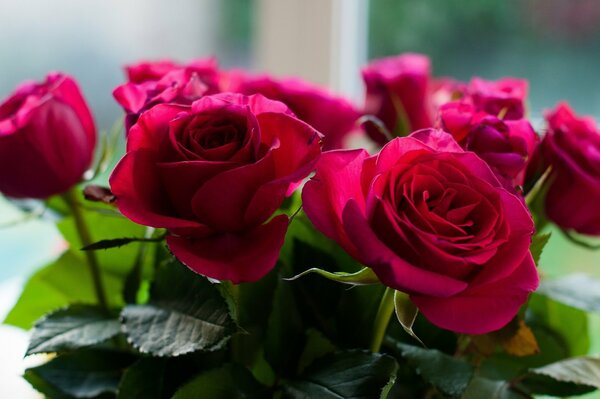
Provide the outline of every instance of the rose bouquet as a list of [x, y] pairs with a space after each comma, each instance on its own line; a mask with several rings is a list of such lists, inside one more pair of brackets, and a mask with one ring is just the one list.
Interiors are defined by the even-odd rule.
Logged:
[[[600, 132], [592, 118], [577, 116], [565, 102], [545, 114], [545, 127], [537, 133], [526, 116], [527, 81], [516, 79], [459, 81], [431, 76], [429, 58], [414, 53], [376, 60], [364, 68], [365, 100], [360, 107], [319, 87], [297, 79], [280, 79], [239, 70], [221, 70], [213, 58], [182, 64], [166, 61], [140, 63], [126, 68], [127, 81], [112, 93], [125, 112], [125, 122], [98, 141], [92, 115], [75, 81], [65, 74], [51, 73], [43, 83], [25, 83], [0, 104], [0, 192], [31, 213], [56, 223], [67, 244], [61, 256], [32, 275], [5, 322], [32, 331], [26, 356], [37, 356], [39, 364], [26, 370], [23, 378], [48, 398], [531, 398], [536, 395], [575, 396], [600, 388], [600, 358], [589, 354], [588, 313], [600, 311], [600, 283], [579, 275], [544, 280], [540, 256], [551, 235], [548, 228], [591, 250], [600, 233]], [[368, 152], [356, 143], [368, 143], [377, 150]], [[40, 209], [24, 199], [38, 199]]]

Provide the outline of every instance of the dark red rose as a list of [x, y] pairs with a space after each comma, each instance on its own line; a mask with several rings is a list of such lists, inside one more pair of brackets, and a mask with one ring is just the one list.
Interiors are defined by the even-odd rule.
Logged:
[[238, 94], [225, 93], [200, 98], [190, 106], [167, 104], [156, 105], [142, 114], [138, 122], [130, 130], [127, 143], [127, 153], [114, 170], [110, 182], [118, 207], [125, 216], [140, 224], [168, 229], [167, 244], [174, 255], [194, 271], [212, 278], [234, 282], [255, 281], [271, 270], [277, 259], [288, 225], [287, 215], [271, 217], [284, 200], [311, 171], [320, 153], [320, 136], [313, 128], [295, 117], [284, 104], [258, 95], [248, 97]]
[[47, 75], [45, 82], [27, 82], [18, 87], [14, 93], [0, 104], [0, 191], [8, 196], [18, 198], [46, 198], [52, 195], [62, 193], [78, 182], [92, 161], [96, 139], [96, 131], [91, 113], [76, 82], [69, 76], [57, 72]]
[[551, 173], [548, 179], [549, 185], [545, 201], [545, 211], [548, 217], [559, 226], [565, 229], [572, 229], [582, 234], [595, 235], [600, 235], [600, 161], [600, 131], [592, 117], [581, 117], [575, 114], [568, 104], [560, 103], [555, 110], [546, 114], [546, 119], [548, 123], [548, 132], [544, 137], [539, 148], [543, 166], [540, 171], [543, 172], [547, 167], [551, 167]]
[[495, 116], [477, 110], [476, 106], [466, 101], [455, 101], [443, 105], [440, 110], [440, 126], [446, 131], [452, 134], [455, 139], [464, 149], [475, 152], [501, 175], [509, 180], [514, 186], [523, 184], [526, 165], [537, 145], [539, 140], [530, 123], [526, 119], [510, 120], [503, 120]]
[[246, 95], [261, 94], [270, 99], [280, 101], [287, 105], [297, 117], [312, 126], [324, 135], [323, 146], [324, 150], [343, 148], [347, 135], [356, 129], [356, 122], [359, 115], [350, 102], [344, 98], [332, 94], [325, 89], [302, 80], [293, 78], [277, 79], [267, 75], [251, 75], [243, 71], [235, 70], [224, 74], [223, 90], [241, 93]]
[[408, 137], [395, 139], [385, 145], [379, 154], [370, 156], [363, 150], [325, 152], [318, 161], [316, 174], [303, 188], [303, 208], [317, 229], [338, 243], [361, 263], [372, 268], [383, 284], [409, 294], [412, 301], [433, 324], [459, 333], [480, 334], [499, 329], [510, 321], [538, 284], [538, 276], [529, 248], [534, 230], [533, 220], [522, 200], [503, 186], [487, 164], [473, 153], [463, 151], [448, 133], [427, 128]]
[[494, 81], [490, 81], [475, 77], [468, 83], [467, 92], [476, 108], [491, 115], [500, 116], [504, 119], [522, 119], [525, 115], [525, 102], [528, 90], [528, 80], [512, 78], [504, 78]]
[[[397, 56], [375, 60], [363, 69], [362, 74], [366, 89], [366, 95], [364, 113], [374, 115], [381, 120], [389, 132], [395, 135], [405, 135], [412, 131], [433, 126], [433, 104], [430, 97], [431, 92], [431, 68], [429, 58], [420, 54], [405, 53]], [[388, 141], [375, 126], [367, 126], [367, 134], [378, 143], [383, 144]]]
[[171, 61], [145, 62], [126, 67], [129, 82], [119, 86], [113, 91], [113, 96], [126, 112], [126, 131], [137, 121], [142, 112], [158, 104], [167, 103], [173, 103], [185, 105], [189, 105], [194, 101], [204, 95], [219, 93], [219, 75], [216, 62], [213, 58], [196, 60], [184, 65], [175, 63]]

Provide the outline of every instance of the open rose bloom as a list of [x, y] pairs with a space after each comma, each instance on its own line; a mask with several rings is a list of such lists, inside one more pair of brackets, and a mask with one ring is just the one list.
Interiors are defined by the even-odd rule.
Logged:
[[255, 281], [265, 274], [275, 265], [287, 229], [288, 219], [283, 214], [267, 221], [286, 198], [310, 172], [320, 152], [320, 134], [310, 126], [294, 117], [284, 104], [270, 100], [260, 95], [219, 94], [200, 98], [189, 106], [161, 104], [144, 113], [128, 133], [127, 154], [116, 167], [110, 179], [111, 187], [119, 208], [126, 216], [141, 224], [169, 229], [170, 234], [166, 241], [174, 255], [193, 270], [209, 277], [236, 282]]
[[361, 150], [332, 152], [323, 155], [317, 166], [317, 173], [302, 192], [305, 212], [318, 229], [341, 245], [362, 263], [372, 268], [384, 285], [409, 293], [412, 300], [428, 319], [440, 327], [463, 333], [478, 334], [496, 330], [509, 322], [538, 283], [537, 271], [528, 247], [535, 227], [522, 200], [503, 187], [488, 165], [473, 153], [463, 151], [449, 134], [437, 130], [421, 130], [408, 137], [391, 141], [374, 157]]

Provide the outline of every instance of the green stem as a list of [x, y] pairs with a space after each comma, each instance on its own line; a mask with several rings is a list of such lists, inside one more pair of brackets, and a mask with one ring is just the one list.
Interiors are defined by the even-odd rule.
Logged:
[[[89, 245], [93, 242], [91, 238], [89, 230], [83, 214], [80, 207], [81, 205], [78, 200], [76, 190], [72, 188], [62, 196], [71, 210], [73, 215], [77, 231], [80, 238], [81, 244], [84, 247]], [[94, 251], [84, 251], [85, 257], [90, 270], [94, 288], [98, 303], [103, 309], [108, 311], [108, 306], [103, 285], [98, 262]]]
[[387, 287], [381, 299], [375, 320], [372, 338], [370, 348], [372, 352], [379, 352], [391, 317], [394, 311], [394, 289]]

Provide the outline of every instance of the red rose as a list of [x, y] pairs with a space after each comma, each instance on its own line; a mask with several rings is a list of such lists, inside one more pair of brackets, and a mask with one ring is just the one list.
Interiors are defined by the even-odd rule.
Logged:
[[504, 120], [481, 111], [477, 111], [475, 106], [469, 102], [470, 98], [466, 98], [466, 101], [458, 101], [447, 103], [440, 108], [440, 126], [446, 131], [452, 134], [455, 139], [463, 149], [474, 152], [485, 161], [496, 171], [514, 185], [519, 185], [523, 184], [525, 169], [527, 162], [532, 155], [539, 141], [537, 135], [528, 121], [524, 119], [512, 120]]
[[92, 161], [96, 139], [96, 133], [93, 118], [76, 82], [68, 76], [58, 73], [48, 74], [44, 83], [29, 82], [22, 84], [10, 97], [0, 104], [0, 191], [8, 196], [18, 198], [46, 198], [52, 195], [62, 193], [78, 182]]
[[171, 61], [145, 62], [126, 67], [129, 82], [119, 86], [113, 91], [113, 96], [126, 112], [126, 131], [137, 121], [142, 112], [158, 104], [167, 103], [175, 103], [185, 105], [189, 105], [194, 101], [204, 95], [219, 93], [218, 73], [216, 61], [212, 59], [199, 59], [184, 65], [177, 64]]
[[167, 244], [174, 255], [195, 272], [220, 280], [230, 280], [235, 283], [258, 280], [274, 266], [286, 233], [288, 220], [285, 214], [269, 219], [285, 198], [312, 169], [320, 153], [320, 137], [312, 127], [294, 117], [285, 105], [258, 95], [248, 97], [237, 94], [218, 94], [203, 97], [189, 106], [166, 104], [157, 105], [142, 114], [137, 124], [130, 129], [127, 144], [127, 153], [117, 166], [110, 179], [111, 188], [117, 199], [117, 204], [122, 213], [137, 223], [168, 229]]
[[267, 75], [252, 76], [242, 71], [235, 70], [224, 74], [224, 90], [248, 95], [255, 94], [261, 94], [270, 99], [280, 101], [287, 105], [297, 117], [312, 126], [324, 135], [323, 142], [323, 149], [326, 150], [344, 148], [344, 140], [349, 133], [356, 129], [356, 122], [359, 115], [350, 102], [344, 98], [332, 95], [325, 89], [298, 79], [290, 78], [278, 80]]
[[316, 175], [306, 184], [303, 193], [303, 205], [306, 213], [317, 229], [336, 241], [360, 262], [372, 268], [384, 285], [409, 293], [411, 299], [424, 315], [437, 326], [461, 333], [478, 334], [496, 330], [508, 323], [538, 284], [538, 276], [529, 248], [534, 228], [530, 214], [520, 198], [505, 189], [485, 162], [472, 153], [463, 151], [449, 134], [430, 129], [419, 131], [406, 138], [397, 138], [386, 145], [378, 155], [370, 156], [363, 150], [329, 152], [323, 154], [317, 165]]
[[562, 228], [575, 230], [580, 233], [592, 235], [600, 235], [600, 208], [598, 204], [600, 200], [600, 131], [592, 117], [578, 117], [566, 103], [560, 103], [555, 110], [545, 115], [549, 128], [540, 146], [540, 152], [543, 164], [543, 170], [550, 165], [552, 169], [548, 180], [549, 185], [545, 201], [545, 211], [548, 217]]
[[527, 96], [528, 87], [528, 83], [525, 79], [508, 78], [504, 78], [494, 81], [489, 81], [475, 77], [468, 83], [467, 92], [477, 109], [485, 112], [491, 115], [500, 116], [504, 119], [520, 119], [524, 117], [525, 113], [525, 100]]
[[[431, 70], [429, 58], [419, 54], [406, 53], [398, 56], [375, 60], [363, 69], [362, 73], [364, 82], [366, 86], [366, 95], [364, 113], [374, 115], [381, 120], [389, 132], [395, 133], [395, 135], [403, 135], [415, 130], [431, 127], [433, 122], [433, 104], [430, 97], [431, 83]], [[371, 138], [380, 144], [384, 144], [387, 140], [374, 126], [367, 126], [367, 132]], [[404, 123], [408, 126], [400, 126]]]

